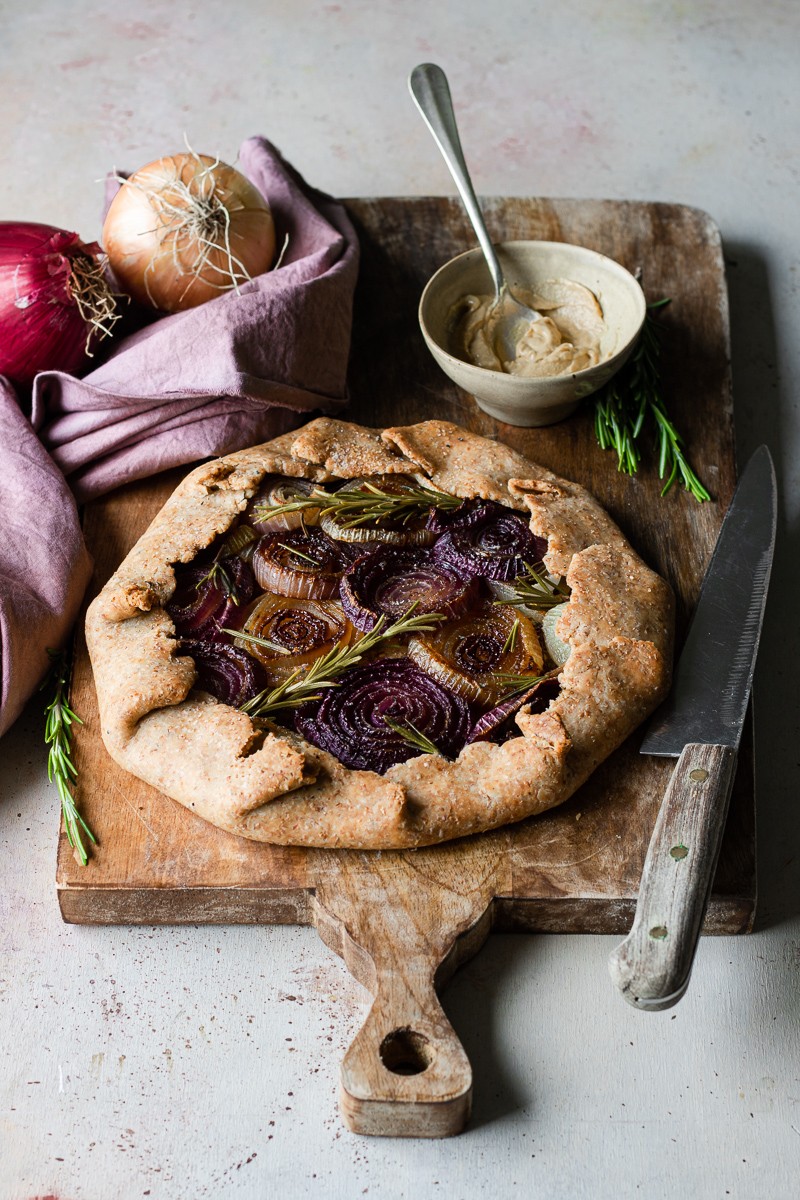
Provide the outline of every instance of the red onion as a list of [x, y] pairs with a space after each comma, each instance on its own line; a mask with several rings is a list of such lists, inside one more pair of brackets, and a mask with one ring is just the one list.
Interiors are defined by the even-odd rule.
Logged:
[[469, 708], [464, 701], [448, 692], [406, 659], [378, 660], [353, 669], [341, 677], [337, 687], [329, 689], [320, 701], [303, 707], [295, 718], [296, 729], [309, 741], [332, 754], [348, 768], [384, 772], [390, 767], [422, 752], [387, 723], [386, 719], [407, 729], [414, 729], [435, 745], [444, 756], [454, 757], [464, 744], [470, 725]]
[[558, 679], [547, 679], [520, 693], [505, 700], [479, 718], [467, 738], [468, 742], [488, 740], [503, 742], [520, 733], [512, 719], [523, 706], [529, 705], [532, 713], [542, 713], [559, 694], [560, 688]]
[[181, 651], [194, 659], [198, 675], [195, 686], [207, 692], [223, 703], [238, 709], [260, 690], [256, 665], [246, 653], [234, 646], [218, 642], [208, 642], [197, 640], [186, 640], [181, 643]]
[[179, 634], [210, 641], [227, 640], [227, 636], [221, 632], [223, 627], [237, 627], [244, 616], [244, 608], [255, 592], [253, 573], [249, 565], [237, 557], [223, 559], [221, 564], [235, 592], [235, 597], [227, 591], [218, 574], [213, 577], [211, 564], [190, 566], [176, 569], [176, 588], [166, 608]]
[[74, 373], [86, 364], [92, 341], [107, 336], [118, 317], [115, 300], [103, 273], [102, 251], [97, 243], [83, 244], [77, 234], [43, 224], [20, 222], [0, 222], [0, 373], [18, 385], [29, 385], [40, 370], [58, 370]]
[[340, 592], [344, 609], [353, 624], [363, 632], [371, 631], [382, 613], [393, 620], [405, 614], [413, 603], [415, 614], [439, 613], [450, 619], [463, 615], [478, 601], [480, 585], [478, 581], [463, 578], [450, 567], [435, 562], [428, 550], [381, 547], [359, 559], [341, 580]]
[[498, 513], [492, 513], [478, 523], [445, 532], [438, 539], [433, 548], [434, 557], [465, 575], [498, 580], [511, 580], [523, 572], [527, 563], [539, 565], [547, 548], [546, 541], [532, 535], [526, 519], [504, 508]]
[[490, 500], [465, 500], [458, 508], [450, 510], [432, 509], [427, 520], [427, 528], [435, 533], [440, 534], [452, 529], [468, 527], [480, 523], [492, 517], [508, 512], [507, 508], [497, 502]]

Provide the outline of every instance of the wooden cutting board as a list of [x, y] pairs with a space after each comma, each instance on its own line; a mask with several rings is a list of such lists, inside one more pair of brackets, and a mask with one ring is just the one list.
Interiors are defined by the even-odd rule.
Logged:
[[[100, 841], [86, 869], [77, 864], [61, 830], [57, 884], [63, 918], [71, 922], [120, 924], [215, 923], [311, 923], [375, 997], [373, 1009], [342, 1064], [342, 1108], [350, 1128], [363, 1133], [438, 1137], [461, 1130], [470, 1112], [470, 1065], [438, 1002], [436, 991], [458, 964], [476, 951], [490, 930], [624, 933], [631, 923], [644, 855], [672, 762], [639, 756], [640, 734], [633, 736], [565, 806], [522, 824], [444, 846], [412, 852], [359, 853], [271, 847], [228, 836], [113, 765], [100, 742], [95, 694], [84, 644], [78, 639], [72, 701], [86, 723], [75, 736], [80, 806]], [[702, 506], [677, 487], [663, 500], [654, 468], [646, 463], [634, 480], [617, 474], [614, 454], [598, 450], [589, 409], [561, 424], [540, 430], [517, 429], [492, 420], [438, 370], [419, 335], [416, 312], [422, 286], [439, 265], [474, 242], [459, 203], [443, 198], [348, 200], [363, 245], [350, 372], [351, 418], [374, 427], [442, 417], [513, 446], [533, 460], [590, 488], [646, 560], [669, 580], [677, 594], [679, 645], [735, 481], [726, 288], [720, 235], [708, 215], [684, 206], [616, 201], [488, 200], [484, 208], [493, 239], [532, 238], [582, 243], [613, 257], [641, 276], [648, 299], [672, 298], [662, 318], [665, 395], [692, 459], [714, 499]], [[751, 928], [755, 898], [752, 734], [745, 735], [722, 855], [705, 926], [706, 932], [739, 933]], [[84, 530], [96, 562], [95, 589], [103, 584], [171, 491], [183, 471], [128, 487], [87, 507]]]

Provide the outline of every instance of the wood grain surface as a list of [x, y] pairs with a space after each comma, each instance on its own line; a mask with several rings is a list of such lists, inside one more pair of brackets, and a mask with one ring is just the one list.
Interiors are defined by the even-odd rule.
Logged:
[[[80, 805], [100, 841], [86, 869], [75, 862], [62, 828], [56, 884], [64, 920], [91, 923], [313, 923], [377, 1000], [342, 1069], [343, 1111], [351, 1127], [362, 1132], [436, 1136], [459, 1131], [469, 1115], [470, 1067], [437, 1002], [436, 988], [460, 960], [476, 950], [489, 929], [623, 933], [630, 926], [646, 849], [674, 763], [639, 755], [640, 734], [632, 736], [563, 807], [509, 828], [424, 851], [369, 854], [264, 846], [225, 834], [113, 765], [101, 745], [90, 666], [79, 636], [73, 683], [73, 705], [86, 721], [75, 740]], [[496, 423], [437, 369], [419, 334], [416, 313], [422, 287], [436, 268], [475, 240], [456, 200], [426, 197], [347, 201], [363, 246], [349, 375], [351, 419], [374, 427], [440, 417], [512, 445], [531, 459], [590, 488], [646, 561], [668, 579], [677, 596], [679, 646], [735, 482], [727, 302], [722, 250], [716, 226], [705, 213], [684, 206], [635, 202], [490, 198], [483, 203], [493, 239], [532, 238], [577, 242], [610, 255], [640, 275], [648, 299], [672, 298], [662, 317], [665, 397], [692, 459], [713, 497], [703, 506], [677, 488], [664, 498], [650, 457], [634, 480], [617, 473], [615, 457], [595, 445], [590, 407], [557, 426], [527, 430]], [[755, 905], [754, 812], [752, 734], [748, 723], [741, 749], [728, 823], [704, 930], [736, 934], [750, 929]], [[95, 588], [103, 584], [184, 472], [130, 486], [88, 506], [84, 530], [96, 561]]]

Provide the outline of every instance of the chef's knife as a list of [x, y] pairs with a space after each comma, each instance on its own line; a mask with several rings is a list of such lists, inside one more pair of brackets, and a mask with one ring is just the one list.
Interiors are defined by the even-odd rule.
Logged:
[[660, 1010], [675, 1004], [686, 990], [719, 853], [735, 771], [737, 753], [750, 694], [774, 548], [777, 502], [775, 475], [769, 449], [761, 445], [748, 462], [724, 520], [667, 701], [656, 714], [641, 748], [642, 753], [679, 758], [664, 796], [644, 864], [634, 921], [628, 937], [612, 954], [608, 963], [612, 978], [630, 1004], [645, 1010]]

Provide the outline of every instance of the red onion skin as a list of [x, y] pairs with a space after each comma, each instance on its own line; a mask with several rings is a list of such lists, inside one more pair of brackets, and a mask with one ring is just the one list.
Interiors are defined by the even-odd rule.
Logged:
[[[477, 581], [465, 580], [444, 564], [437, 564], [425, 549], [380, 547], [364, 555], [347, 571], [340, 584], [340, 594], [344, 610], [353, 625], [363, 632], [372, 631], [382, 613], [389, 619], [397, 619], [415, 602], [415, 613], [422, 614], [437, 612], [450, 619], [463, 615], [478, 603], [481, 584]], [[430, 595], [409, 596], [408, 603], [400, 609], [383, 607], [379, 595], [395, 576], [412, 576], [417, 570], [441, 576], [442, 586], [436, 595], [432, 586]]]
[[20, 222], [0, 222], [0, 372], [16, 385], [27, 386], [41, 370], [54, 370], [75, 373], [88, 362], [86, 349], [88, 326], [68, 288], [75, 257], [82, 256], [95, 259], [102, 253], [98, 243], [83, 244], [77, 234], [43, 224]]
[[479, 718], [473, 727], [467, 739], [468, 743], [479, 741], [503, 741], [520, 734], [513, 719], [523, 706], [529, 705], [533, 714], [543, 712], [558, 695], [560, 690], [560, 685], [557, 679], [544, 680], [518, 695], [505, 700]]
[[[224, 559], [225, 569], [230, 572], [237, 594], [238, 604], [218, 585], [209, 581], [201, 582], [210, 570], [210, 564], [176, 569], [176, 590], [166, 607], [179, 634], [204, 641], [231, 642], [231, 636], [222, 632], [224, 627], [238, 628], [244, 617], [247, 605], [255, 593], [255, 583], [251, 567], [239, 558]], [[192, 602], [192, 591], [196, 593], [196, 601]], [[183, 592], [188, 592], [188, 598], [184, 601]]]
[[257, 665], [253, 659], [239, 648], [216, 641], [210, 642], [203, 640], [184, 640], [181, 644], [181, 652], [193, 658], [198, 675], [195, 686], [211, 694], [222, 703], [238, 708], [257, 694], [261, 686]]
[[[509, 509], [502, 509], [501, 513], [493, 513], [486, 519], [468, 526], [447, 531], [438, 538], [433, 548], [435, 558], [467, 576], [480, 577], [502, 581], [511, 580], [524, 572], [526, 563], [537, 566], [548, 548], [546, 541], [532, 534], [525, 518]], [[478, 548], [482, 538], [490, 539], [493, 532], [503, 529], [509, 532], [509, 551], [516, 533], [517, 548], [514, 552], [504, 553], [488, 549], [481, 552]]]
[[455, 757], [464, 744], [470, 728], [470, 711], [466, 702], [448, 692], [407, 659], [390, 659], [359, 666], [341, 676], [337, 686], [328, 690], [320, 701], [305, 706], [295, 715], [295, 728], [309, 741], [332, 754], [348, 768], [360, 770], [373, 770], [380, 773], [421, 753], [383, 722], [386, 715], [400, 724], [413, 724], [435, 744], [445, 756]]
[[452, 529], [469, 527], [482, 522], [492, 517], [509, 511], [513, 511], [495, 501], [489, 500], [465, 500], [458, 508], [451, 510], [431, 509], [427, 522], [427, 528], [435, 533], [440, 534]]

